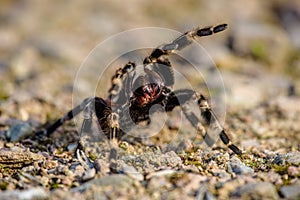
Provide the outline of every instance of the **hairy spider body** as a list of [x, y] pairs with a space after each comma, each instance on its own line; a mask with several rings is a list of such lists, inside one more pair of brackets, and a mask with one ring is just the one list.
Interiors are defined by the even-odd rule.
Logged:
[[[204, 96], [190, 89], [173, 90], [172, 87], [174, 83], [174, 76], [171, 64], [167, 56], [186, 47], [192, 43], [195, 38], [199, 37], [208, 36], [226, 29], [227, 24], [222, 24], [203, 28], [197, 28], [191, 31], [186, 32], [170, 43], [161, 45], [152, 51], [149, 56], [144, 59], [143, 64], [138, 66], [134, 62], [129, 62], [123, 67], [117, 70], [111, 80], [112, 85], [107, 98], [93, 97], [85, 99], [82, 103], [71, 110], [66, 115], [44, 130], [38, 132], [35, 134], [45, 134], [49, 135], [53, 132], [66, 121], [83, 112], [84, 117], [81, 132], [88, 133], [91, 131], [93, 113], [95, 113], [102, 132], [110, 138], [120, 138], [136, 124], [143, 121], [150, 123], [149, 111], [156, 105], [154, 111], [164, 111], [168, 112], [172, 111], [175, 107], [180, 106], [192, 126], [196, 128], [198, 133], [201, 134], [207, 144], [211, 146], [213, 141], [202, 124], [212, 125], [215, 131], [217, 131], [223, 143], [229, 147], [235, 154], [242, 154], [241, 150], [231, 142], [210, 106]], [[199, 108], [201, 114], [198, 116], [186, 106], [188, 101], [195, 101]]]

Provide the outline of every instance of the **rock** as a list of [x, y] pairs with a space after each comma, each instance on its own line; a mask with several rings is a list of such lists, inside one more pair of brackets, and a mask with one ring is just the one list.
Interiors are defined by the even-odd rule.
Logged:
[[283, 165], [289, 164], [294, 165], [299, 165], [300, 163], [300, 152], [298, 151], [294, 151], [296, 152], [290, 152], [286, 154], [281, 154], [275, 157], [273, 162], [274, 164]]
[[217, 176], [221, 178], [226, 178], [230, 179], [231, 177], [232, 176], [223, 169], [215, 168], [217, 169], [211, 169], [212, 174], [215, 176]]
[[147, 183], [147, 189], [150, 191], [154, 193], [158, 191], [159, 189], [164, 188], [171, 188], [172, 186], [172, 184], [168, 182], [167, 177], [165, 176], [154, 176], [154, 177], [150, 179]]
[[15, 168], [19, 168], [32, 163], [36, 161], [41, 161], [45, 159], [45, 157], [41, 155], [34, 153], [30, 152], [29, 150], [25, 150], [18, 147], [15, 147], [11, 148], [1, 148], [0, 151], [0, 164], [5, 167]]
[[89, 189], [93, 186], [100, 187], [104, 187], [109, 186], [119, 188], [123, 187], [127, 187], [133, 184], [134, 183], [133, 179], [132, 179], [126, 175], [120, 174], [112, 174], [114, 175], [106, 176], [96, 179], [94, 179], [85, 183], [78, 187], [71, 190], [74, 192], [82, 192]]
[[2, 199], [9, 200], [7, 199], [13, 200], [15, 199], [20, 200], [40, 199], [42, 199], [40, 200], [46, 199], [44, 200], [49, 199], [49, 195], [43, 188], [37, 187], [39, 188], [33, 188], [26, 190], [21, 190], [23, 191], [18, 190], [10, 191], [5, 191], [0, 193], [0, 198]]
[[185, 173], [184, 171], [166, 170], [161, 170], [163, 171], [156, 172], [149, 174], [146, 178], [148, 181], [147, 186], [147, 190], [152, 194], [152, 198], [165, 199], [167, 195], [167, 197], [171, 199], [195, 199], [195, 194], [197, 197], [196, 199], [213, 199], [212, 195], [208, 189], [206, 183], [205, 185], [201, 184], [207, 182], [208, 177], [203, 176], [198, 174], [190, 173]]
[[165, 169], [167, 170], [163, 170], [149, 173], [146, 177], [146, 179], [150, 179], [154, 177], [170, 176], [176, 173], [177, 171], [169, 169]]
[[78, 146], [78, 143], [72, 143], [67, 146], [67, 150], [70, 152], [75, 152]]
[[182, 165], [182, 161], [180, 157], [173, 151], [171, 151], [161, 155], [159, 159], [162, 165], [173, 167], [177, 166], [181, 166]]
[[139, 181], [143, 181], [144, 180], [144, 176], [140, 173], [133, 167], [126, 164], [124, 164], [123, 166], [122, 164], [121, 172], [122, 172], [132, 178]]
[[280, 188], [280, 192], [283, 196], [284, 198], [291, 199], [296, 199], [300, 198], [300, 185], [287, 185], [289, 186], [284, 186]]
[[73, 172], [75, 177], [82, 177], [84, 174], [85, 170], [83, 166], [81, 165], [76, 165], [73, 170], [72, 172]]
[[94, 178], [96, 174], [96, 169], [94, 168], [90, 168], [92, 169], [85, 170], [81, 178], [81, 180], [85, 182], [86, 181], [90, 180]]
[[300, 152], [298, 151], [296, 152], [291, 152], [287, 154], [286, 158], [286, 162], [289, 164], [295, 165], [299, 165], [300, 163]]
[[238, 158], [234, 157], [228, 162], [229, 164], [227, 166], [227, 171], [231, 171], [237, 174], [250, 174], [254, 173], [254, 170], [253, 169], [249, 167], [244, 165]]
[[110, 167], [110, 171], [114, 173], [121, 173], [125, 174], [134, 179], [140, 181], [144, 180], [144, 176], [140, 173], [132, 166], [127, 165], [123, 160], [119, 160], [112, 162], [109, 167]]
[[43, 167], [49, 170], [50, 169], [56, 168], [58, 165], [58, 161], [56, 160], [47, 160], [43, 163]]
[[110, 172], [109, 165], [107, 161], [100, 159], [96, 159], [94, 162], [94, 166], [97, 171], [98, 172], [102, 172], [100, 173], [106, 174]]
[[279, 199], [279, 197], [276, 191], [276, 189], [271, 183], [267, 182], [257, 182], [253, 183], [249, 183], [239, 187], [231, 193], [231, 196], [234, 197], [239, 197], [239, 198], [247, 200], [248, 199]]
[[293, 177], [297, 177], [299, 174], [300, 176], [300, 172], [299, 168], [298, 168], [294, 166], [289, 166], [287, 170], [289, 176]]
[[33, 134], [33, 128], [28, 124], [30, 123], [23, 122], [15, 125], [13, 125], [11, 126], [6, 133], [6, 137], [12, 142], [16, 142], [20, 141], [26, 137], [28, 137]]
[[161, 152], [148, 152], [138, 156], [130, 158], [128, 161], [130, 161], [134, 167], [138, 169], [138, 171], [142, 171], [146, 173], [148, 173], [159, 170], [169, 167], [173, 168], [182, 166], [182, 161], [180, 157], [173, 151], [169, 151], [169, 152], [161, 154]]

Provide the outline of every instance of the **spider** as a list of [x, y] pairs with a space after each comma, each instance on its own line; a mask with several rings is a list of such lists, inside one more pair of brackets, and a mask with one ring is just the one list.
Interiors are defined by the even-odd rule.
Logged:
[[[114, 138], [121, 139], [126, 133], [135, 123], [144, 122], [150, 123], [149, 111], [152, 106], [158, 104], [167, 112], [172, 111], [175, 107], [180, 106], [185, 116], [191, 124], [203, 138], [206, 143], [211, 146], [213, 142], [203, 125], [212, 125], [217, 132], [222, 142], [237, 155], [241, 155], [242, 151], [235, 145], [230, 140], [207, 101], [203, 95], [190, 89], [173, 90], [174, 80], [174, 75], [171, 63], [168, 56], [188, 46], [198, 37], [209, 36], [219, 32], [223, 31], [227, 28], [227, 24], [221, 24], [202, 28], [197, 28], [181, 35], [170, 43], [164, 44], [156, 48], [143, 60], [143, 64], [138, 66], [133, 62], [129, 62], [123, 67], [118, 69], [112, 77], [108, 97], [104, 99], [100, 97], [92, 97], [84, 99], [81, 104], [75, 107], [64, 116], [45, 129], [35, 133], [38, 134], [49, 135], [52, 133], [65, 122], [73, 118], [82, 112], [84, 116], [81, 129], [81, 133], [87, 133], [91, 131], [92, 123], [92, 116], [95, 115], [99, 125], [104, 134], [110, 138]], [[199, 108], [201, 114], [198, 116], [189, 109], [186, 105], [190, 101], [195, 101]], [[138, 68], [143, 73], [137, 73]]]

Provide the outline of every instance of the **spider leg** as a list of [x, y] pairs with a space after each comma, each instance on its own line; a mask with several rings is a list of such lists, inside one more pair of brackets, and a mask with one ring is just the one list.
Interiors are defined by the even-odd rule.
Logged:
[[118, 101], [117, 100], [118, 95], [122, 89], [123, 87], [123, 82], [122, 77], [123, 79], [124, 75], [131, 72], [135, 69], [136, 65], [134, 62], [128, 62], [125, 66], [116, 70], [115, 74], [111, 79], [111, 84], [112, 84], [108, 92], [109, 92], [109, 99], [114, 102]]
[[94, 103], [90, 102], [90, 103], [86, 105], [83, 111], [83, 115], [84, 119], [82, 123], [81, 128], [80, 135], [83, 135], [85, 133], [91, 133], [92, 125], [92, 117], [94, 109]]
[[169, 55], [184, 48], [189, 45], [198, 37], [209, 36], [216, 33], [220, 32], [226, 29], [227, 28], [227, 24], [222, 24], [215, 26], [211, 26], [203, 28], [199, 27], [193, 30], [187, 32], [183, 34], [174, 40], [170, 43], [160, 46], [153, 50], [149, 56], [144, 59], [143, 64], [147, 64], [155, 62], [162, 56], [167, 55]]
[[[172, 92], [169, 97], [168, 101], [166, 105], [166, 111], [170, 111], [177, 106], [181, 106], [185, 115], [191, 124], [196, 128], [198, 132], [200, 132], [203, 137], [205, 142], [210, 146], [212, 146], [214, 142], [212, 138], [208, 134], [204, 127], [200, 121], [203, 121], [207, 125], [211, 125], [218, 134], [223, 143], [237, 155], [241, 155], [242, 151], [235, 145], [231, 142], [223, 127], [222, 127], [215, 114], [212, 110], [204, 96], [200, 94], [196, 93], [193, 90], [186, 89], [180, 90]], [[186, 103], [190, 100], [196, 98], [201, 114], [200, 119], [191, 111]]]
[[201, 115], [206, 123], [212, 123], [214, 128], [219, 132], [219, 136], [223, 143], [229, 147], [232, 151], [238, 155], [242, 155], [242, 151], [235, 145], [231, 142], [229, 138], [224, 129], [218, 120], [215, 114], [208, 103], [206, 99], [202, 94], [197, 94], [196, 92], [197, 102], [201, 112]]
[[88, 98], [84, 100], [83, 99], [82, 103], [71, 110], [64, 116], [56, 121], [51, 125], [45, 129], [37, 131], [35, 134], [37, 136], [45, 135], [49, 136], [51, 134], [65, 122], [72, 119], [84, 110], [89, 103], [90, 105], [94, 98]]
[[195, 114], [195, 113], [191, 111], [190, 106], [187, 105], [187, 101], [188, 103], [193, 97], [195, 93], [193, 90], [184, 89], [182, 90], [178, 90], [173, 92], [170, 96], [166, 105], [166, 111], [170, 111], [174, 109], [177, 106], [181, 106], [182, 110], [189, 121], [197, 130], [201, 135], [208, 146], [212, 146], [214, 142], [211, 137], [207, 134], [205, 127], [202, 124], [199, 119]]
[[[97, 96], [95, 99], [94, 110], [100, 126], [102, 132], [110, 139], [116, 138], [120, 138], [121, 134], [120, 136], [121, 130], [120, 132], [119, 117], [120, 119], [117, 109], [116, 112], [113, 112], [111, 106], [108, 104], [111, 102], [105, 100], [101, 98], [97, 98]], [[87, 120], [87, 125], [89, 125], [88, 121]], [[91, 114], [90, 114], [86, 116], [91, 116]]]
[[166, 57], [162, 57], [158, 59], [156, 63], [153, 63], [146, 65], [146, 68], [150, 69], [150, 70], [155, 72], [158, 73], [163, 80], [165, 86], [173, 86], [175, 81], [174, 74], [174, 72], [170, 61]]
[[112, 112], [109, 117], [110, 123], [110, 128], [111, 126], [110, 130], [109, 139], [111, 140], [117, 138], [119, 138], [120, 134], [119, 136], [120, 131], [119, 120], [119, 115], [117, 113], [113, 112]]

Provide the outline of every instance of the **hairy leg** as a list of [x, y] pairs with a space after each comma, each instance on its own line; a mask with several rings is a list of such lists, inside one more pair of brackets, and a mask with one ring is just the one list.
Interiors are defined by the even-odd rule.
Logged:
[[155, 63], [160, 57], [165, 55], [169, 55], [177, 51], [179, 51], [192, 43], [196, 38], [205, 36], [209, 36], [216, 33], [220, 32], [226, 29], [227, 28], [227, 24], [222, 24], [215, 26], [211, 26], [203, 28], [199, 27], [193, 30], [187, 32], [177, 38], [170, 43], [162, 45], [153, 50], [151, 54], [147, 57], [145, 58], [143, 62], [145, 65], [151, 63]]
[[210, 106], [204, 96], [200, 94], [196, 94], [197, 98], [197, 102], [199, 106], [201, 113], [202, 118], [204, 119], [205, 123], [210, 124], [212, 124], [215, 130], [216, 131], [217, 131], [222, 142], [230, 149], [235, 153], [238, 155], [242, 155], [242, 151], [235, 145], [231, 142], [229, 138], [224, 129], [218, 120], [215, 114], [212, 110]]
[[90, 97], [92, 98], [88, 98], [82, 101], [82, 103], [71, 110], [64, 116], [56, 121], [45, 129], [37, 131], [35, 134], [36, 136], [45, 135], [49, 136], [51, 134], [67, 121], [72, 119], [84, 110], [87, 106], [93, 102], [94, 98]]
[[136, 65], [136, 64], [132, 62], [128, 62], [124, 67], [117, 69], [114, 75], [111, 79], [111, 86], [109, 90], [109, 98], [112, 102], [116, 102], [118, 100], [118, 96], [123, 87], [123, 79], [124, 75], [125, 75], [131, 72], [135, 69]]
[[[242, 151], [235, 145], [231, 142], [224, 129], [221, 125], [217, 118], [215, 114], [212, 110], [204, 96], [200, 94], [194, 92], [195, 91], [187, 89], [175, 91], [171, 93], [166, 106], [166, 111], [170, 111], [177, 106], [181, 106], [185, 115], [190, 122], [197, 130], [203, 137], [205, 142], [211, 147], [214, 143], [213, 139], [209, 135], [203, 125], [203, 124], [210, 125], [218, 134], [222, 142], [237, 155], [241, 155]], [[201, 114], [200, 118], [192, 111], [186, 103], [192, 99], [196, 99], [198, 105], [200, 110]]]

